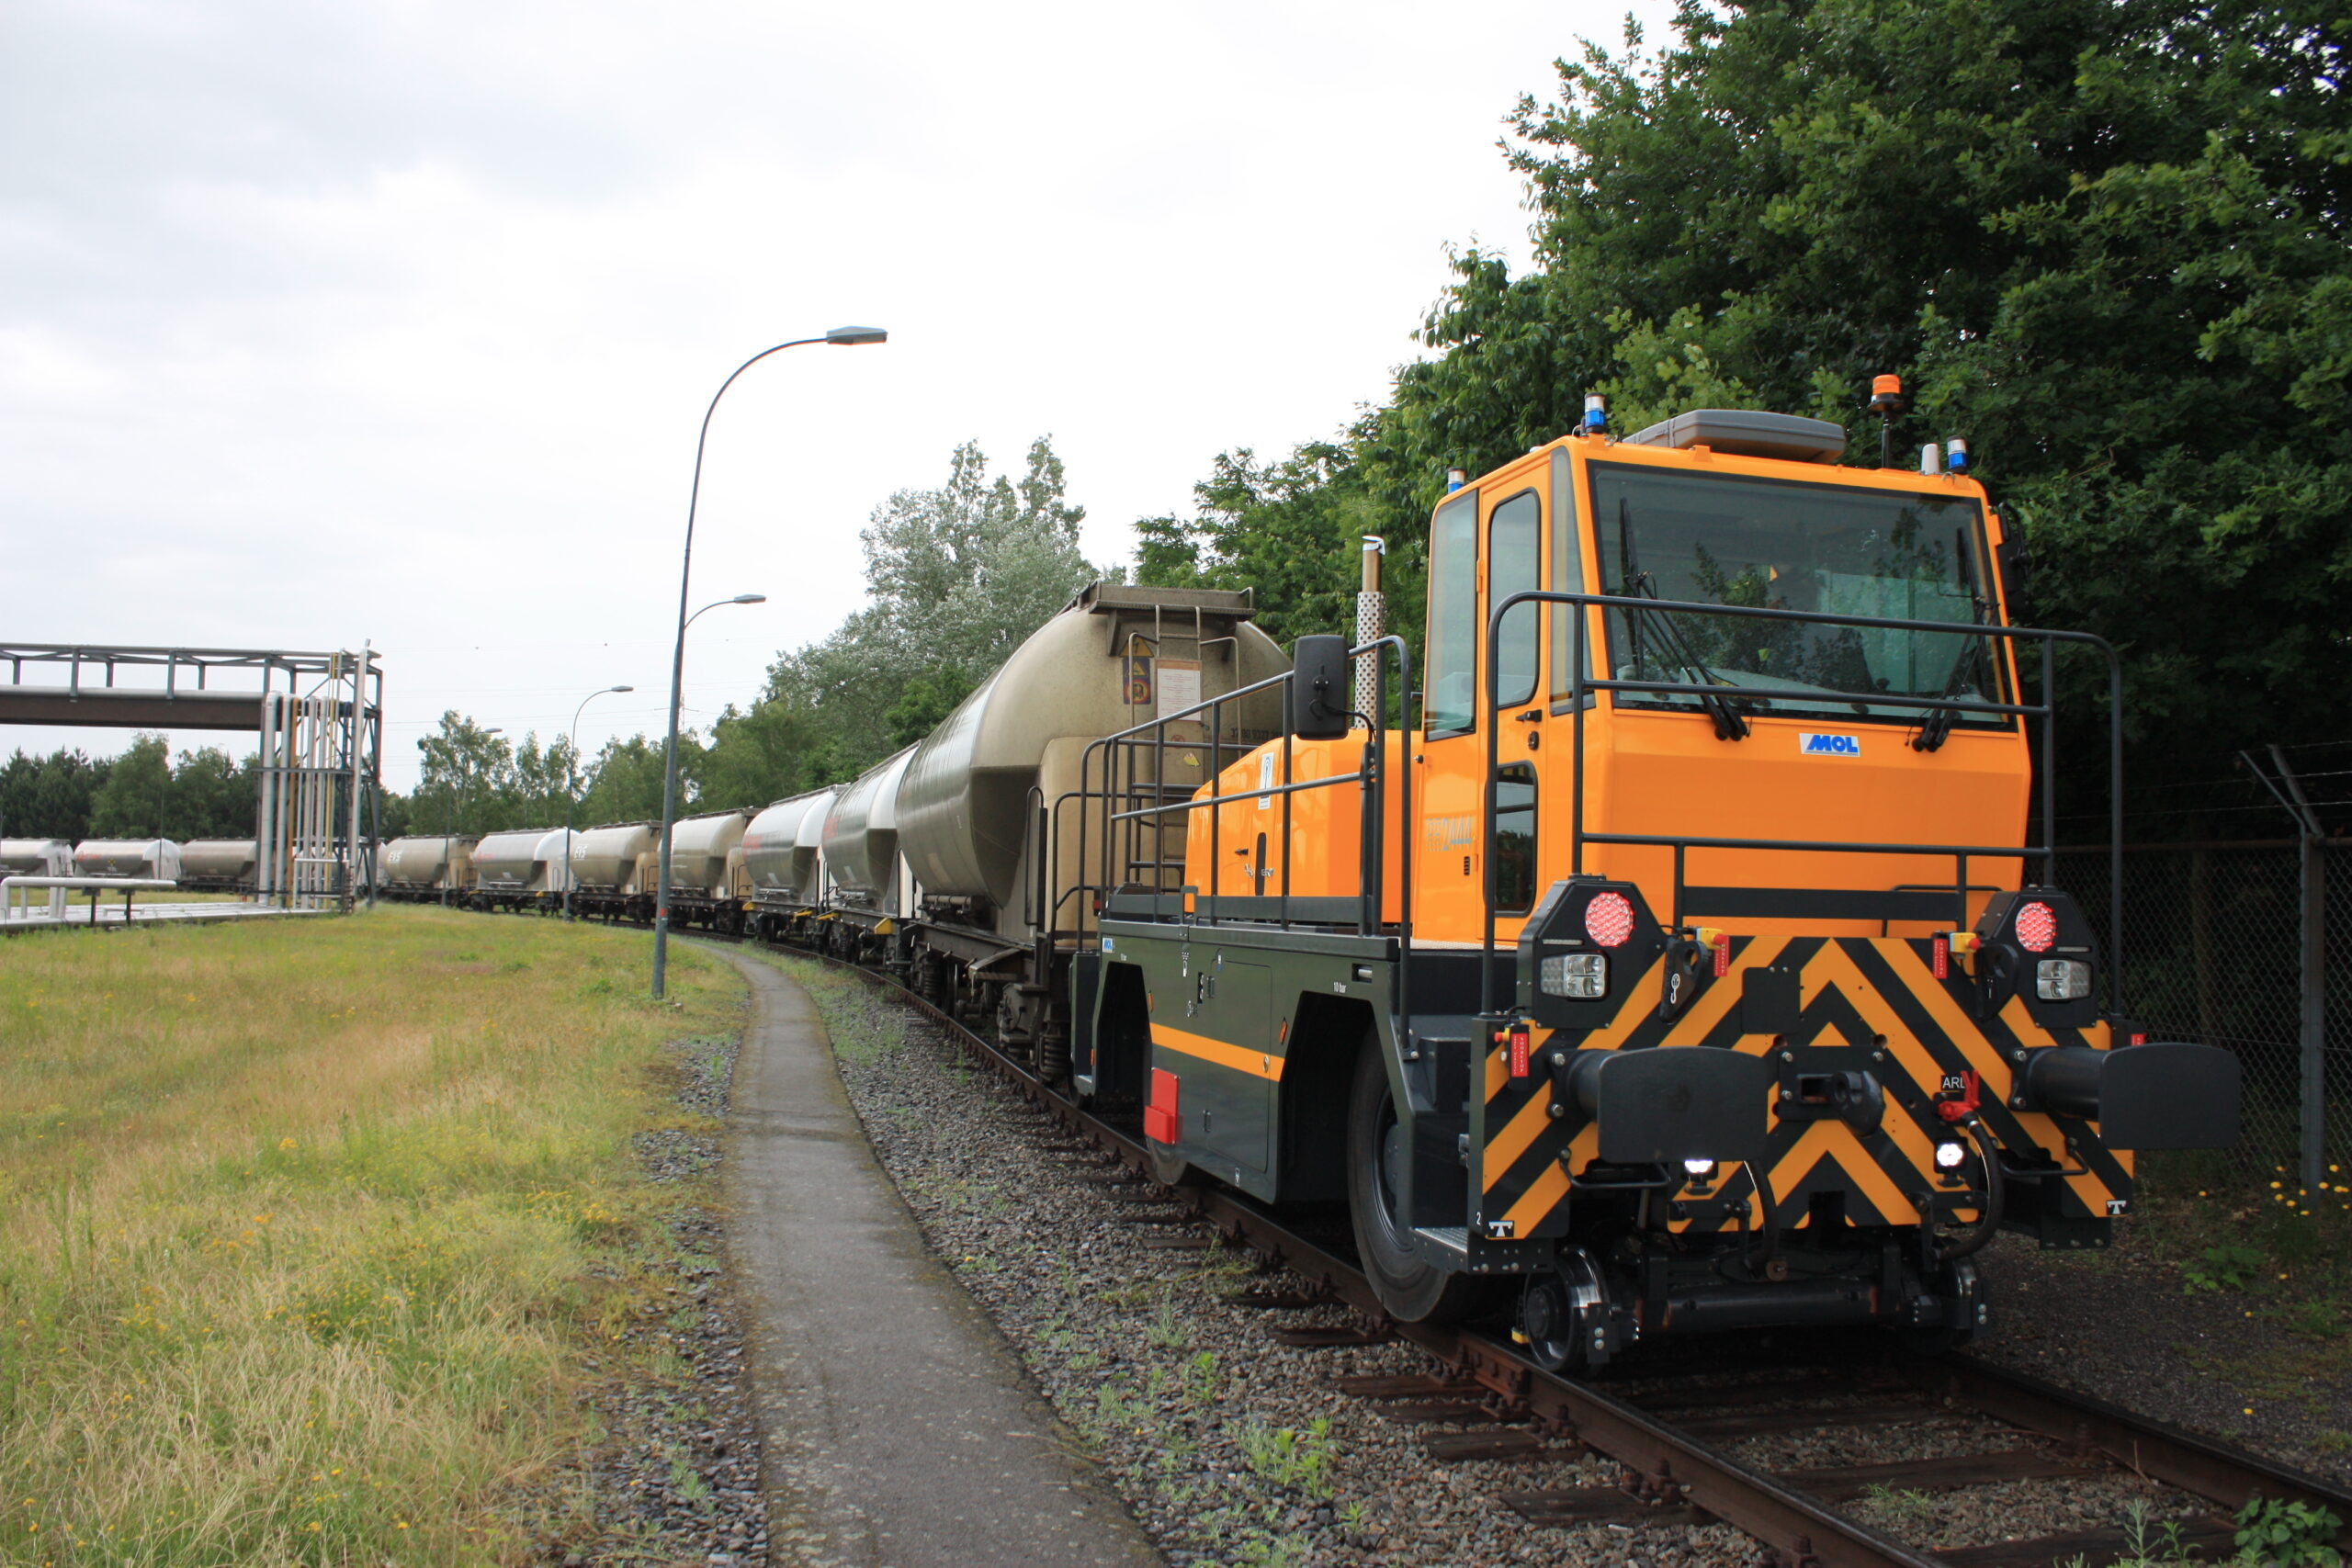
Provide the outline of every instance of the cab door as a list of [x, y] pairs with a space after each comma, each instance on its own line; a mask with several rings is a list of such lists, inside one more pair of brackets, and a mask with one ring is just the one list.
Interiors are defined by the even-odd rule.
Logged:
[[[1501, 631], [1498, 702], [1481, 701], [1486, 665], [1484, 648], [1488, 605], [1539, 585], [1545, 507], [1538, 484], [1508, 482], [1484, 491], [1465, 490], [1448, 499], [1432, 517], [1422, 745], [1417, 750], [1416, 936], [1425, 941], [1467, 942], [1483, 938], [1487, 874], [1494, 873], [1497, 914], [1507, 917], [1531, 908], [1537, 888], [1537, 764], [1544, 707], [1537, 696], [1543, 607], [1529, 604], [1510, 612]], [[1497, 841], [1491, 867], [1483, 835], [1489, 723], [1498, 724]]]

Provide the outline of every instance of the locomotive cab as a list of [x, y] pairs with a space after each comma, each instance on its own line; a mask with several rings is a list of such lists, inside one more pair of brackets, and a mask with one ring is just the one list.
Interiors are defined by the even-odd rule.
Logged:
[[[2050, 738], [2051, 711], [2022, 699], [2018, 663], [2106, 648], [2088, 636], [2012, 627], [2000, 583], [2002, 522], [1968, 476], [1838, 467], [1844, 432], [1820, 420], [1704, 410], [1621, 440], [1583, 429], [1453, 490], [1432, 515], [1420, 710], [1400, 728], [1276, 739], [1218, 773], [1192, 805], [1180, 911], [1131, 896], [1105, 912], [1102, 964], [1138, 967], [1148, 1019], [1099, 1018], [1099, 1034], [1148, 1043], [1146, 1132], [1166, 1165], [1193, 1165], [1266, 1198], [1347, 1196], [1363, 1265], [1398, 1318], [1453, 1317], [1488, 1308], [1510, 1280], [1521, 1337], [1546, 1365], [1594, 1364], [1645, 1334], [1780, 1324], [1883, 1324], [1963, 1340], [1987, 1319], [1971, 1256], [2003, 1225], [2055, 1247], [2098, 1247], [2131, 1201], [2132, 1148], [2221, 1146], [2235, 1139], [2236, 1062], [2208, 1047], [2148, 1043], [2119, 1012], [2098, 934], [2051, 874], [2054, 810], [2046, 780], [2037, 801], [2027, 726]], [[1344, 709], [1383, 711], [1363, 681]], [[1333, 695], [1292, 693], [1294, 714]]]

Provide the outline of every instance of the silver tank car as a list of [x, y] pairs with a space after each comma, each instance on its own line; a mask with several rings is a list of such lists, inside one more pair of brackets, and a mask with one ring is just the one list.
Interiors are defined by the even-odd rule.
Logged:
[[154, 839], [137, 840], [87, 840], [75, 847], [73, 859], [74, 875], [176, 880], [181, 872], [180, 845], [168, 840]]
[[471, 874], [470, 852], [477, 840], [472, 837], [409, 836], [393, 840], [383, 846], [379, 863], [381, 882], [385, 887], [406, 890], [435, 890], [469, 886]]
[[257, 864], [257, 841], [251, 840], [197, 840], [182, 845], [181, 863], [183, 880], [227, 883], [249, 883], [254, 880]]
[[0, 875], [32, 875], [61, 876], [73, 874], [72, 863], [73, 845], [69, 840], [59, 839], [0, 839]]
[[708, 898], [725, 898], [728, 894], [729, 855], [742, 841], [753, 814], [744, 809], [689, 818], [673, 825], [671, 882], [672, 891]]
[[837, 791], [828, 788], [774, 803], [755, 817], [746, 829], [741, 842], [743, 863], [756, 901], [764, 905], [811, 907], [822, 901], [822, 834], [824, 820]]
[[477, 886], [483, 892], [523, 893], [546, 890], [548, 867], [539, 851], [548, 835], [543, 828], [488, 833], [476, 845], [470, 854]]
[[[1050, 857], [1055, 884], [1040, 899], [1037, 884], [1049, 868], [1035, 817], [1079, 785], [1081, 763], [1091, 742], [1285, 671], [1290, 662], [1278, 645], [1250, 623], [1250, 606], [1244, 593], [1095, 584], [1024, 641], [997, 671], [915, 750], [897, 798], [900, 846], [926, 900], [971, 900], [963, 920], [1023, 942], [1055, 910], [1060, 930], [1076, 932], [1091, 914], [1069, 894], [1080, 879], [1076, 807], [1065, 807], [1055, 820], [1060, 852]], [[1142, 785], [1132, 804], [1144, 805], [1155, 770], [1167, 800], [1184, 799], [1209, 777], [1206, 728], [1195, 720], [1171, 728], [1191, 743], [1120, 758], [1119, 780]], [[1227, 765], [1280, 728], [1279, 689], [1243, 698], [1220, 714], [1220, 758]], [[1148, 823], [1122, 827], [1122, 860], [1140, 865], [1183, 856], [1182, 818], [1172, 818], [1161, 853]], [[1090, 825], [1090, 842], [1100, 845], [1104, 823]], [[1152, 880], [1157, 868], [1135, 872], [1133, 879]]]
[[640, 859], [656, 847], [656, 824], [645, 822], [608, 825], [574, 832], [571, 863], [576, 888], [632, 894], [651, 891], [638, 885], [638, 869]]
[[576, 832], [568, 834], [568, 829], [559, 828], [544, 832], [533, 853], [543, 868], [543, 891], [561, 894], [572, 886], [569, 859], [568, 838], [576, 840]]
[[899, 828], [897, 800], [901, 778], [915, 750], [911, 747], [887, 759], [843, 789], [831, 805], [823, 827], [823, 852], [839, 905], [896, 916], [899, 910], [899, 879], [897, 871]]

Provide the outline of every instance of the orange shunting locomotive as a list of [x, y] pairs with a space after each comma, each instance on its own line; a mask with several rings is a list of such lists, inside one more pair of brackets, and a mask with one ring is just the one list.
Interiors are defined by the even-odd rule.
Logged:
[[[1817, 419], [1707, 409], [1616, 439], [1596, 403], [1579, 430], [1452, 490], [1430, 518], [1426, 647], [1417, 660], [1395, 637], [1303, 637], [1283, 684], [1284, 732], [1243, 753], [1226, 744], [1198, 794], [1137, 788], [1150, 757], [1226, 734], [1212, 703], [1100, 743], [1083, 795], [1099, 804], [1099, 953], [1080, 953], [1073, 1067], [1080, 1089], [1136, 1107], [1163, 1177], [1224, 1180], [1269, 1201], [1348, 1202], [1361, 1260], [1392, 1314], [1411, 1321], [1509, 1311], [1532, 1355], [1552, 1368], [1598, 1364], [1642, 1336], [1762, 1325], [1884, 1325], [1951, 1344], [1989, 1320], [1973, 1254], [2004, 1226], [2059, 1247], [2099, 1247], [2131, 1201], [2132, 1150], [2225, 1145], [2236, 1138], [2237, 1066], [2226, 1052], [2144, 1038], [2115, 998], [2119, 957], [2052, 875], [2053, 792], [2030, 764], [2058, 661], [2113, 660], [2098, 638], [2011, 625], [2007, 536], [1958, 444], [1927, 450], [1919, 469], [1842, 466], [1845, 431]], [[1183, 855], [1134, 854], [1136, 835], [1169, 843], [1181, 818]]]

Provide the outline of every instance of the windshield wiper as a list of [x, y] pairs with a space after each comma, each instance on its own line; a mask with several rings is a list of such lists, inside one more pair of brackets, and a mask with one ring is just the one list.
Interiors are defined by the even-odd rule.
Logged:
[[[1958, 716], [1958, 709], [1940, 708], [1930, 711], [1921, 723], [1911, 743], [1915, 750], [1931, 753], [1939, 750], [1948, 739]], [[1986, 638], [1970, 637], [1955, 660], [1939, 698], [1945, 701], [1956, 700], [1971, 670], [1984, 661]], [[1973, 628], [1984, 625], [1985, 602], [1971, 592], [1972, 615], [1970, 624]], [[1989, 671], [1985, 671], [1985, 687], [1994, 685]]]
[[[1622, 496], [1618, 504], [1622, 581], [1619, 597], [1659, 599], [1654, 579], [1640, 568], [1633, 547], [1628, 505]], [[1660, 613], [1656, 635], [1679, 670], [1685, 674], [1697, 674], [1702, 684], [1715, 686], [1730, 685], [1697, 657], [1690, 648], [1669, 613]], [[1713, 692], [1699, 692], [1697, 700], [1713, 719], [1717, 739], [1732, 740], [1745, 739], [1752, 731], [1749, 723], [1732, 700]], [[1639, 640], [1643, 614], [1628, 611], [1627, 617], [1636, 671], [1645, 667]]]

